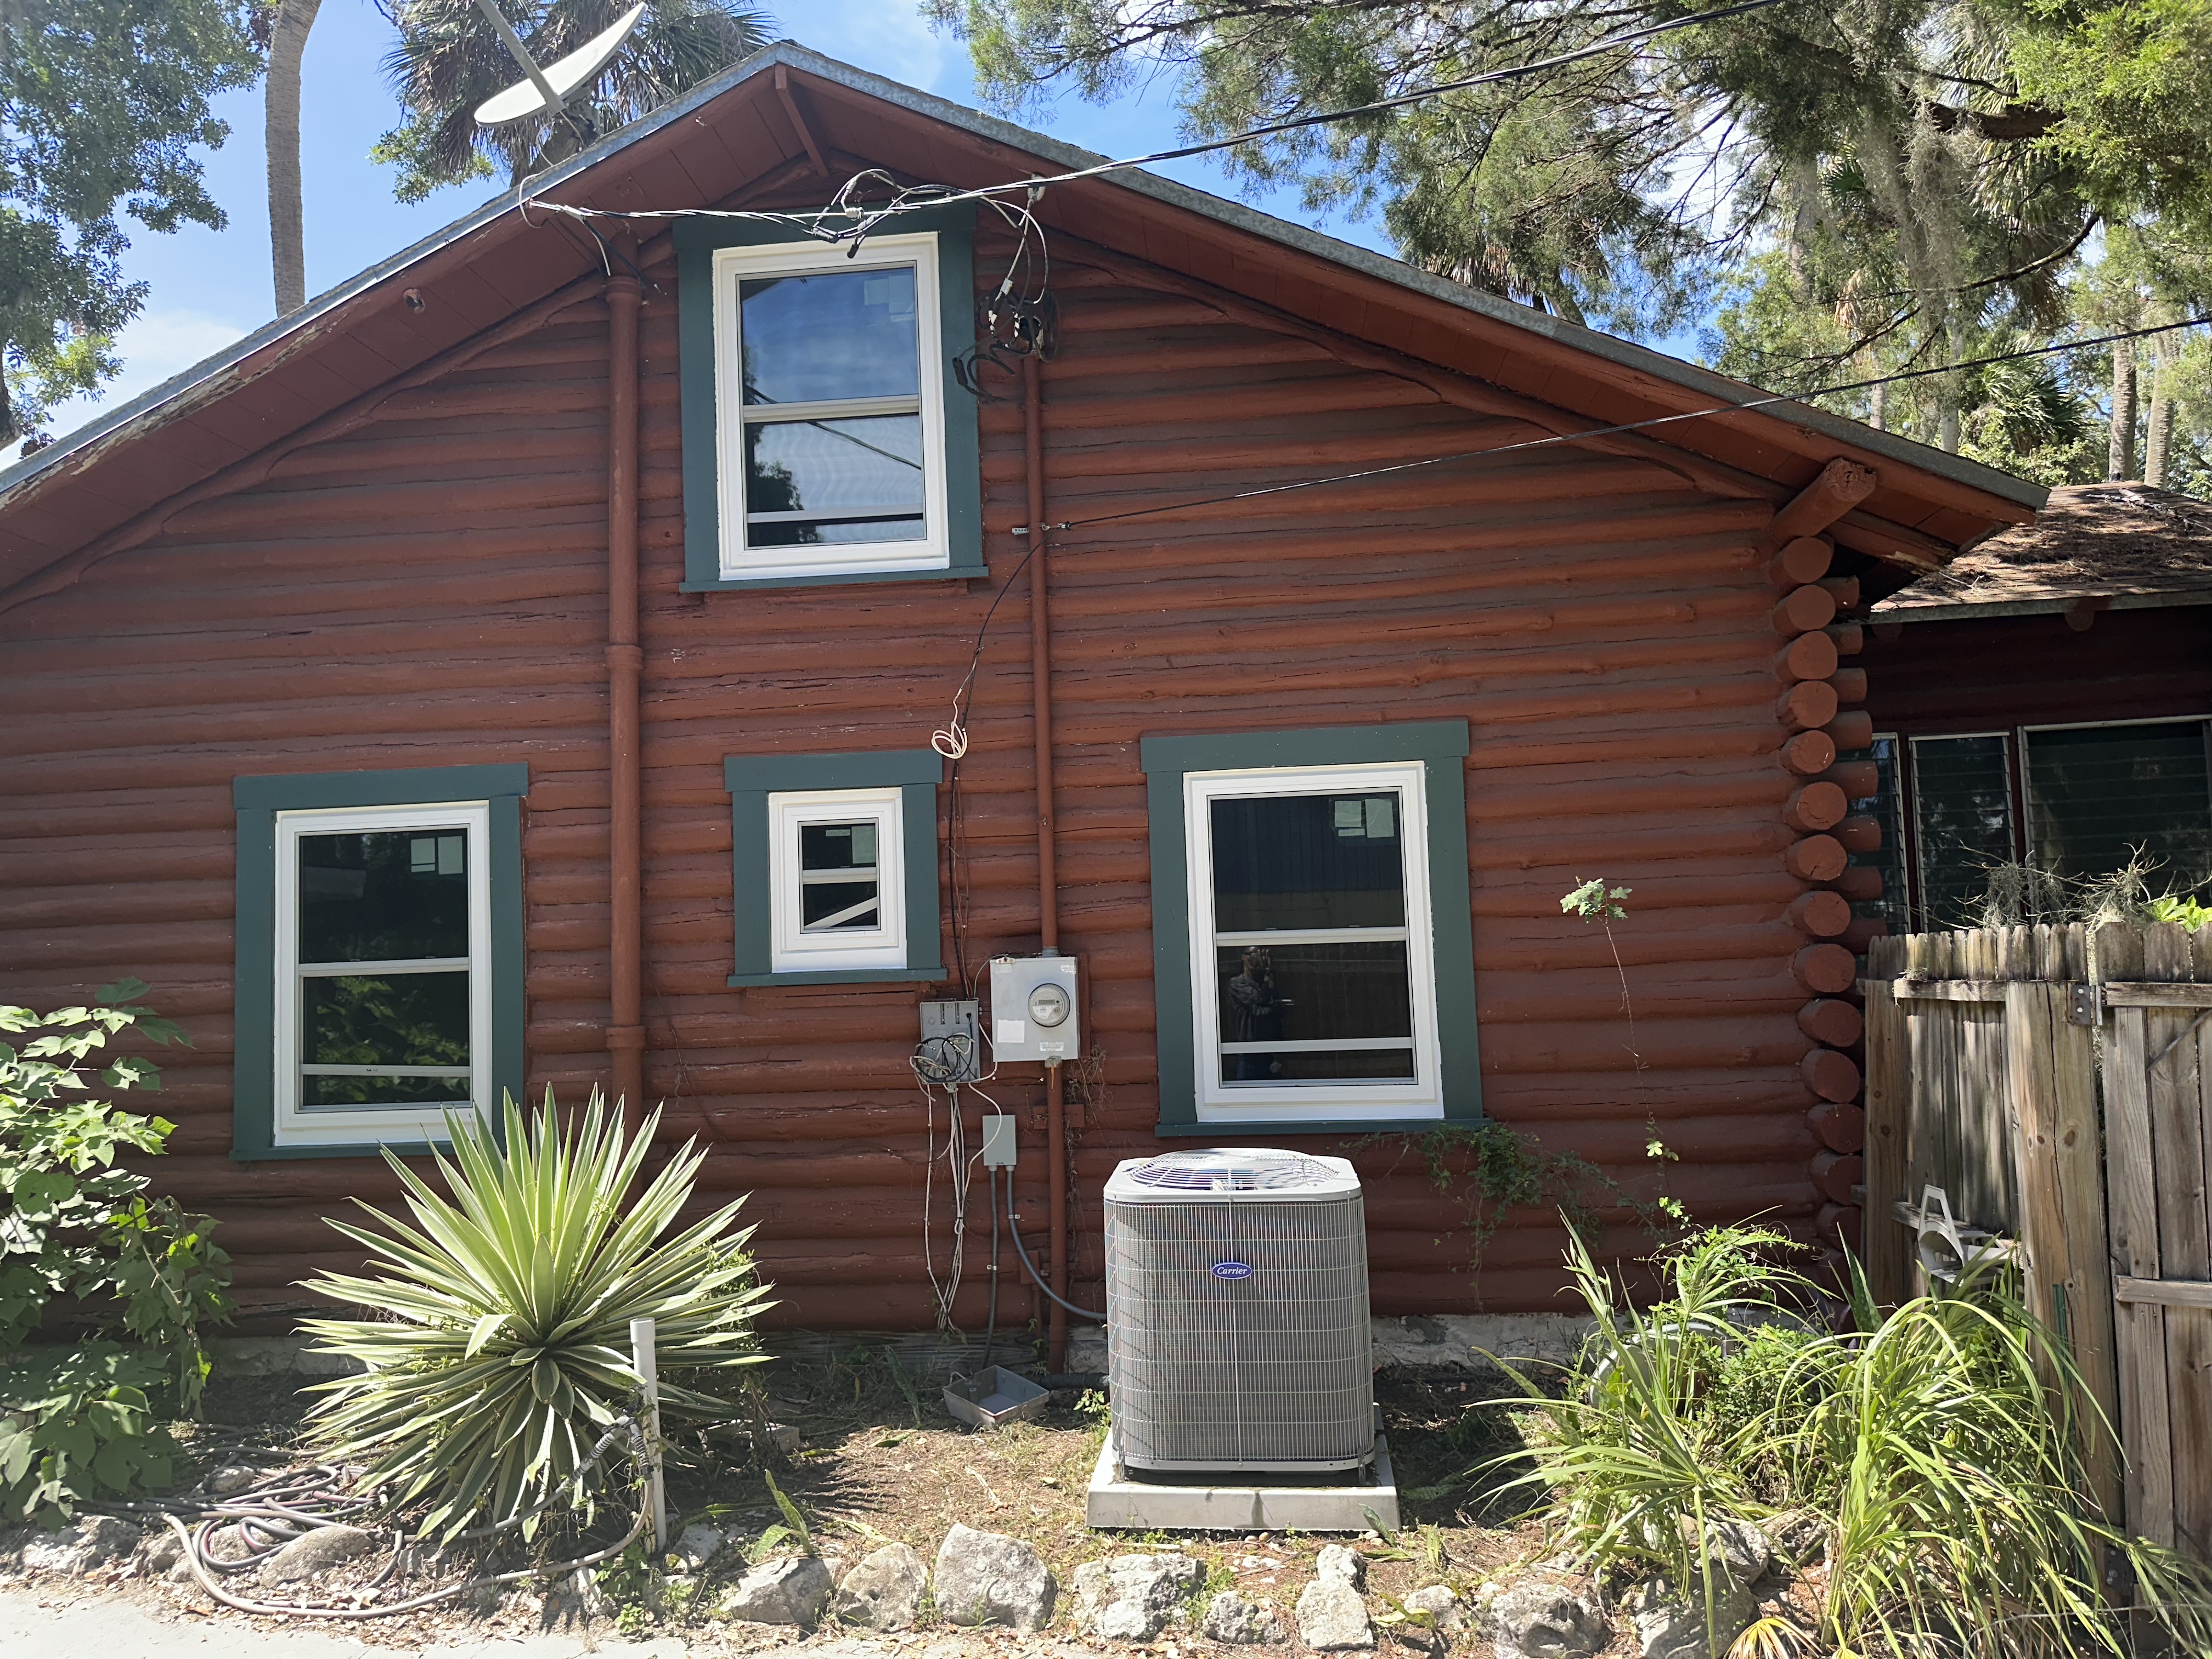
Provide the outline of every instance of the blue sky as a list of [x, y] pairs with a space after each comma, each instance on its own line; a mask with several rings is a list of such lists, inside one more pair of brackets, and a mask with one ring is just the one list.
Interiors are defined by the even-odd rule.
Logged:
[[[50, 429], [58, 434], [210, 355], [268, 319], [273, 312], [267, 232], [261, 91], [258, 87], [220, 99], [216, 112], [232, 128], [225, 145], [204, 157], [211, 192], [229, 217], [222, 232], [192, 227], [163, 236], [131, 223], [126, 272], [151, 286], [145, 311], [118, 342], [125, 368], [97, 405], [82, 399], [55, 410]], [[411, 207], [393, 199], [391, 172], [368, 160], [371, 145], [396, 122], [397, 110], [380, 69], [391, 30], [369, 0], [325, 0], [310, 39], [303, 70], [302, 151], [308, 289], [318, 294], [457, 218], [495, 192], [491, 179], [447, 190]], [[975, 102], [964, 44], [933, 31], [912, 0], [788, 0], [768, 6], [780, 32], [828, 55], [967, 104]], [[1162, 84], [1102, 108], [1070, 95], [1025, 122], [1096, 150], [1125, 155], [1170, 146], [1179, 139], [1169, 88]], [[1267, 210], [1385, 251], [1389, 242], [1375, 224], [1314, 219], [1286, 192], [1258, 202]], [[1201, 158], [1161, 169], [1193, 185], [1226, 194], [1237, 192], [1218, 165]]]

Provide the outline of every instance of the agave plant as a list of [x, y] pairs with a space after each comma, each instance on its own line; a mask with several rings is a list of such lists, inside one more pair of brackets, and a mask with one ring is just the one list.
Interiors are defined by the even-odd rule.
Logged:
[[475, 1115], [451, 1121], [451, 1155], [434, 1158], [446, 1195], [386, 1152], [403, 1183], [412, 1225], [364, 1205], [389, 1236], [332, 1219], [330, 1224], [370, 1251], [386, 1277], [324, 1276], [305, 1285], [320, 1296], [370, 1310], [371, 1319], [305, 1322], [316, 1352], [358, 1362], [367, 1369], [319, 1385], [309, 1430], [332, 1460], [365, 1466], [362, 1490], [377, 1492], [386, 1513], [428, 1503], [418, 1531], [450, 1539], [474, 1524], [506, 1522], [551, 1504], [573, 1484], [585, 1500], [614, 1483], [607, 1470], [584, 1468], [596, 1440], [629, 1408], [639, 1386], [628, 1339], [632, 1319], [653, 1318], [663, 1415], [726, 1417], [734, 1408], [699, 1386], [759, 1358], [751, 1325], [766, 1304], [732, 1202], [669, 1237], [704, 1157], [689, 1142], [631, 1199], [653, 1139], [657, 1112], [629, 1137], [595, 1091], [580, 1120], [562, 1125], [550, 1092], [529, 1122], [511, 1098], [503, 1102], [503, 1138]]

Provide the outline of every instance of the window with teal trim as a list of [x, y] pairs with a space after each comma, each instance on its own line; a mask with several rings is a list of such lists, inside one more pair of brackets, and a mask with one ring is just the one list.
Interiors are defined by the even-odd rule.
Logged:
[[1462, 722], [1435, 722], [1290, 732], [1146, 738], [1142, 752], [1149, 784], [1163, 1133], [1206, 1133], [1416, 1125], [1480, 1116], [1480, 1067], [1474, 1008]]
[[896, 229], [842, 247], [744, 222], [685, 223], [678, 229], [689, 588], [981, 574], [980, 481], [975, 400], [951, 372], [952, 359], [973, 341], [972, 209], [903, 218]]
[[734, 987], [870, 981], [930, 982], [943, 977], [939, 902], [936, 790], [945, 762], [933, 750], [804, 756], [734, 757], [726, 759], [726, 781], [732, 799]]
[[526, 769], [494, 766], [371, 773], [238, 778], [234, 786], [239, 826], [235, 1142], [239, 1156], [306, 1156], [443, 1141], [448, 1113], [491, 1113], [502, 1090], [520, 1095], [522, 1061], [520, 815]]

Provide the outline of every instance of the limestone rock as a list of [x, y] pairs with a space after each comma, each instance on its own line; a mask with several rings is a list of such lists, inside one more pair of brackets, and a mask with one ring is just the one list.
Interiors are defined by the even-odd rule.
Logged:
[[1366, 1567], [1364, 1559], [1353, 1550], [1341, 1545], [1328, 1545], [1321, 1549], [1316, 1559], [1316, 1569], [1318, 1578], [1325, 1582], [1333, 1580], [1347, 1583], [1355, 1590], [1364, 1588]]
[[908, 1630], [915, 1620], [927, 1579], [927, 1568], [916, 1552], [904, 1543], [891, 1543], [863, 1557], [844, 1577], [837, 1590], [836, 1607], [838, 1619], [845, 1625], [886, 1632]]
[[139, 1528], [115, 1516], [94, 1516], [79, 1518], [72, 1527], [55, 1534], [33, 1536], [21, 1547], [19, 1565], [25, 1571], [80, 1575], [110, 1560], [127, 1558], [137, 1549], [142, 1535]]
[[1024, 1631], [1042, 1630], [1050, 1620], [1059, 1586], [1042, 1560], [1028, 1544], [1009, 1536], [975, 1530], [956, 1523], [942, 1542], [934, 1566], [936, 1611], [950, 1624], [963, 1626], [1002, 1625]]
[[706, 1522], [696, 1522], [685, 1526], [678, 1536], [672, 1553], [680, 1558], [691, 1571], [702, 1567], [732, 1541], [732, 1535], [722, 1528]]
[[203, 1489], [211, 1495], [224, 1496], [237, 1493], [253, 1485], [258, 1477], [257, 1470], [247, 1465], [223, 1465], [211, 1471], [202, 1482]]
[[1749, 1522], [1729, 1519], [1709, 1522], [1705, 1531], [1706, 1550], [1718, 1577], [1723, 1571], [1733, 1583], [1748, 1586], [1767, 1573], [1773, 1554], [1772, 1542], [1760, 1528]]
[[1280, 1619], [1271, 1607], [1248, 1600], [1233, 1590], [1223, 1590], [1212, 1598], [1200, 1623], [1200, 1633], [1213, 1641], [1234, 1644], [1279, 1644], [1285, 1637]]
[[1776, 1565], [1791, 1571], [1823, 1559], [1827, 1550], [1829, 1525], [1820, 1517], [1808, 1511], [1797, 1511], [1774, 1518], [1762, 1528], [1769, 1541]]
[[140, 1549], [139, 1560], [142, 1571], [150, 1577], [166, 1574], [181, 1560], [183, 1546], [174, 1530], [164, 1525], [160, 1530], [149, 1533]]
[[1464, 1626], [1458, 1594], [1447, 1585], [1435, 1584], [1419, 1589], [1407, 1596], [1401, 1605], [1410, 1613], [1426, 1615], [1431, 1621], [1430, 1628], [1453, 1632]]
[[1713, 1603], [1710, 1620], [1701, 1586], [1691, 1586], [1686, 1594], [1658, 1583], [1645, 1586], [1634, 1606], [1633, 1620], [1639, 1650], [1645, 1659], [1718, 1659], [1728, 1653], [1735, 1638], [1757, 1615], [1758, 1599], [1747, 1586], [1734, 1583], [1716, 1572], [1713, 1585]]
[[1083, 1564], [1074, 1575], [1075, 1620], [1078, 1631], [1109, 1639], [1138, 1642], [1151, 1641], [1183, 1613], [1185, 1602], [1203, 1584], [1206, 1572], [1201, 1562], [1177, 1554], [1133, 1554]]
[[1587, 1599], [1559, 1584], [1532, 1580], [1502, 1590], [1490, 1603], [1496, 1659], [1567, 1659], [1599, 1651], [1610, 1641], [1611, 1631], [1602, 1611]]
[[724, 1620], [811, 1629], [817, 1623], [835, 1587], [831, 1571], [818, 1557], [805, 1556], [766, 1563], [749, 1570], [716, 1606], [715, 1616]]
[[313, 1528], [283, 1546], [260, 1568], [259, 1577], [264, 1584], [278, 1585], [306, 1579], [349, 1560], [380, 1549], [386, 1541], [379, 1534], [352, 1527], [333, 1526]]
[[[1353, 1581], [1340, 1576], [1319, 1577], [1303, 1590], [1295, 1607], [1299, 1640], [1307, 1647], [1321, 1652], [1372, 1649], [1376, 1644], [1375, 1631]], [[1325, 1559], [1337, 1546], [1322, 1551]]]

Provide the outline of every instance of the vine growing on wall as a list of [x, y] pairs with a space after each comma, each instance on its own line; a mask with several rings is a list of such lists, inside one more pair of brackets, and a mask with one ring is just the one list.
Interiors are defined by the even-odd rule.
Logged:
[[[1548, 1150], [1535, 1135], [1500, 1122], [1443, 1123], [1417, 1136], [1400, 1138], [1421, 1157], [1437, 1191], [1456, 1201], [1464, 1218], [1462, 1231], [1470, 1243], [1468, 1274], [1477, 1277], [1486, 1248], [1510, 1210], [1542, 1206], [1558, 1212], [1571, 1231], [1593, 1244], [1602, 1237], [1605, 1214], [1626, 1210], [1656, 1240], [1689, 1223], [1688, 1210], [1666, 1189], [1665, 1165], [1680, 1160], [1659, 1134], [1656, 1119], [1647, 1108], [1645, 1157], [1661, 1166], [1660, 1192], [1651, 1200], [1636, 1199], [1607, 1171], [1578, 1153]], [[1602, 927], [1620, 981], [1632, 1062], [1639, 1080], [1646, 1066], [1637, 1044], [1632, 995], [1612, 924], [1628, 919], [1622, 902], [1633, 890], [1598, 878], [1580, 883], [1560, 899], [1561, 911]]]

